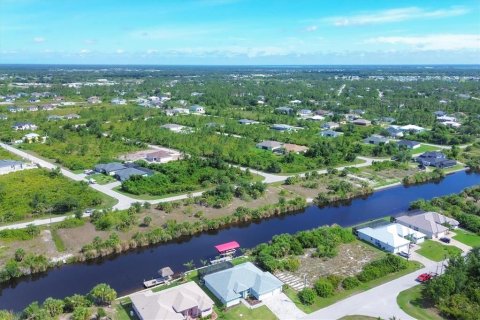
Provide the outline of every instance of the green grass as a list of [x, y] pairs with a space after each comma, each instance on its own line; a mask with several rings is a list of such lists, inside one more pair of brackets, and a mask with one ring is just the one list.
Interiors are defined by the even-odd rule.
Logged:
[[462, 164], [458, 164], [454, 166], [449, 168], [443, 169], [444, 172], [447, 173], [455, 172], [461, 170], [465, 169], [465, 166]]
[[397, 297], [397, 302], [400, 308], [409, 315], [416, 319], [421, 320], [440, 320], [444, 319], [436, 313], [430, 309], [432, 306], [424, 300], [423, 301], [421, 292], [422, 288], [422, 285], [418, 285], [406, 290], [401, 292]]
[[416, 261], [409, 261], [409, 265], [406, 269], [365, 283], [361, 283], [359, 287], [349, 290], [343, 290], [337, 291], [335, 295], [327, 298], [322, 298], [317, 296], [313, 304], [311, 305], [303, 305], [300, 301], [298, 297], [297, 292], [291, 288], [284, 289], [285, 294], [295, 303], [298, 308], [307, 313], [311, 313], [315, 311], [335, 303], [348, 297], [358, 293], [363, 292], [387, 282], [391, 281], [405, 275], [413, 272], [423, 267], [423, 265]]
[[0, 159], [5, 160], [22, 160], [22, 158], [2, 148], [0, 148]]
[[434, 151], [442, 149], [440, 148], [428, 145], [422, 144], [417, 148], [412, 150], [413, 155], [414, 154], [417, 154], [427, 152]]
[[95, 174], [87, 176], [88, 179], [92, 179], [96, 181], [97, 184], [103, 185], [117, 181], [116, 179], [111, 176], [103, 174], [98, 173], [96, 174]]
[[56, 229], [52, 229], [51, 232], [52, 239], [58, 252], [63, 252], [66, 250], [65, 245], [63, 241], [59, 235]]
[[438, 242], [431, 240], [427, 240], [420, 244], [420, 249], [415, 252], [431, 260], [439, 262], [448, 258], [452, 256], [460, 255], [463, 251], [461, 249], [451, 245], [444, 245]]
[[139, 320], [135, 316], [131, 317], [130, 315], [130, 311], [133, 311], [131, 300], [128, 298], [122, 300], [117, 302], [115, 306], [115, 314], [114, 319], [117, 320]]
[[480, 235], [461, 229], [457, 229], [453, 231], [457, 234], [452, 238], [460, 242], [472, 247], [476, 247], [480, 246]]
[[239, 319], [246, 320], [272, 320], [277, 319], [275, 315], [265, 306], [263, 306], [253, 309], [248, 309], [245, 305], [241, 304], [230, 308], [225, 311], [218, 311], [219, 319], [228, 320], [241, 320]]

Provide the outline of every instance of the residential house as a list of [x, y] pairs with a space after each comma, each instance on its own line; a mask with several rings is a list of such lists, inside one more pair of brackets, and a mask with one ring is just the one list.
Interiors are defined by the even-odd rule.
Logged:
[[311, 117], [313, 114], [312, 110], [306, 109], [302, 109], [298, 111], [297, 110], [297, 115], [304, 118], [309, 117]]
[[173, 132], [181, 132], [186, 130], [186, 127], [181, 125], [175, 124], [165, 124], [159, 127], [166, 129], [167, 129]]
[[96, 96], [92, 96], [88, 98], [87, 101], [90, 104], [100, 104], [102, 102], [100, 98]]
[[438, 168], [446, 168], [451, 167], [456, 165], [458, 163], [454, 160], [448, 159], [444, 153], [440, 152], [434, 151], [432, 152], [426, 152], [416, 158], [416, 161], [424, 166], [432, 166]]
[[36, 133], [29, 133], [25, 135], [24, 134], [23, 140], [24, 142], [29, 143], [36, 142], [40, 140], [40, 135]]
[[146, 177], [150, 175], [146, 172], [137, 168], [133, 167], [127, 167], [127, 168], [120, 170], [115, 171], [114, 176], [117, 179], [122, 182], [123, 182], [129, 179], [133, 176], [139, 176]]
[[271, 126], [271, 129], [278, 131], [294, 131], [295, 128], [292, 126], [285, 124], [275, 124]]
[[118, 171], [123, 170], [127, 168], [124, 164], [117, 162], [111, 162], [113, 163], [99, 164], [94, 167], [94, 171], [105, 174], [113, 176]]
[[154, 162], [165, 163], [174, 160], [173, 156], [169, 152], [162, 150], [159, 150], [146, 154], [145, 159], [150, 162]]
[[390, 126], [385, 130], [388, 132], [389, 136], [395, 138], [399, 138], [404, 136], [403, 130], [398, 126]]
[[38, 106], [29, 106], [28, 108], [27, 106], [27, 111], [31, 112], [35, 112], [39, 110]]
[[250, 262], [247, 262], [228, 269], [213, 273], [205, 276], [204, 279], [206, 287], [227, 307], [241, 303], [241, 299], [252, 297], [258, 300], [263, 300], [269, 297], [273, 296], [282, 292], [283, 282], [278, 279], [270, 273], [262, 271]]
[[331, 111], [321, 109], [317, 110], [315, 112], [316, 115], [325, 116], [323, 117], [332, 116], [335, 114]]
[[0, 114], [0, 120], [7, 120], [8, 118], [8, 116], [4, 114]]
[[59, 115], [49, 115], [47, 118], [48, 121], [54, 121], [63, 120], [64, 117]]
[[425, 128], [419, 126], [409, 124], [409, 125], [402, 126], [399, 128], [405, 132], [412, 133], [420, 133], [426, 130], [425, 129]]
[[462, 125], [461, 124], [455, 121], [445, 121], [440, 123], [442, 124], [442, 125], [454, 128], [458, 128]]
[[437, 116], [436, 119], [438, 122], [457, 122], [457, 121], [456, 117], [444, 115], [442, 116]]
[[262, 149], [263, 150], [267, 150], [275, 152], [276, 151], [281, 151], [283, 148], [283, 143], [275, 141], [267, 140], [265, 140], [261, 142], [256, 144], [256, 148]]
[[400, 147], [406, 148], [407, 149], [411, 149], [411, 150], [419, 148], [421, 145], [421, 143], [416, 141], [406, 140], [402, 140], [396, 143]]
[[64, 118], [68, 120], [75, 119], [80, 119], [80, 116], [77, 114], [68, 114], [63, 117], [66, 117]]
[[284, 106], [285, 107], [280, 107], [275, 109], [275, 112], [279, 114], [290, 115], [294, 113], [294, 112], [293, 108], [288, 107]]
[[436, 117], [441, 117], [446, 115], [448, 114], [444, 111], [435, 111], [434, 114]]
[[190, 112], [190, 110], [185, 108], [172, 108], [174, 109], [169, 109], [165, 110], [166, 115], [171, 116], [186, 114], [189, 114]]
[[283, 149], [285, 153], [292, 153], [299, 154], [307, 152], [309, 148], [308, 147], [294, 144], [285, 143], [284, 145], [283, 143]]
[[237, 121], [239, 122], [237, 123], [245, 125], [257, 124], [260, 122], [256, 121], [247, 119], [241, 119]]
[[361, 126], [369, 126], [371, 125], [371, 121], [366, 119], [356, 119], [352, 121], [353, 124]]
[[45, 104], [41, 106], [41, 109], [44, 111], [51, 111], [55, 109], [55, 106], [51, 104]]
[[323, 137], [330, 137], [335, 138], [339, 137], [344, 134], [343, 133], [327, 129], [328, 130], [323, 130], [318, 134]]
[[425, 234], [427, 238], [431, 239], [434, 238], [440, 238], [445, 237], [450, 227], [454, 229], [458, 227], [459, 223], [457, 220], [450, 218], [436, 212], [427, 212], [420, 210], [416, 210], [402, 215], [395, 218], [395, 222], [401, 224], [410, 228], [414, 230], [419, 231]]
[[357, 234], [360, 239], [369, 242], [383, 250], [393, 253], [404, 252], [408, 252], [410, 243], [420, 243], [424, 241], [425, 237], [423, 233], [397, 223], [396, 223], [375, 227], [368, 227], [357, 230]]
[[214, 302], [195, 282], [191, 281], [177, 286], [156, 292], [150, 291], [146, 291], [132, 295], [131, 296], [132, 307], [140, 320], [179, 320], [201, 318], [205, 318], [212, 314], [213, 310]]
[[205, 114], [205, 110], [204, 107], [197, 105], [193, 105], [190, 107], [190, 111], [191, 113], [200, 114]]
[[376, 145], [380, 145], [389, 143], [389, 139], [386, 138], [380, 135], [377, 135], [375, 134], [363, 140], [364, 142], [364, 143]]
[[15, 131], [32, 130], [37, 130], [38, 128], [39, 127], [34, 124], [29, 122], [16, 122], [12, 127]]
[[115, 98], [111, 100], [111, 104], [118, 105], [126, 105], [127, 103], [126, 99], [119, 98]]
[[381, 122], [388, 123], [392, 123], [396, 121], [396, 119], [391, 117], [382, 117], [379, 119]]
[[322, 130], [323, 129], [327, 129], [332, 130], [339, 128], [340, 128], [340, 124], [339, 124], [335, 122], [327, 122], [321, 125]]

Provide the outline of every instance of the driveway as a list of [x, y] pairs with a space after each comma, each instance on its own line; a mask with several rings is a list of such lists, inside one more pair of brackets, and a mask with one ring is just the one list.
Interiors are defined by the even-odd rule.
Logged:
[[273, 296], [263, 300], [263, 303], [281, 320], [291, 320], [304, 318], [306, 314], [304, 312], [297, 308], [295, 304], [282, 292]]

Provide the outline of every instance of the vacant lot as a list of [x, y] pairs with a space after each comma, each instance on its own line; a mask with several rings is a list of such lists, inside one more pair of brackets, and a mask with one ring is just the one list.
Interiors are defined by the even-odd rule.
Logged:
[[22, 241], [8, 241], [0, 240], [0, 265], [4, 265], [7, 260], [11, 259], [14, 255], [15, 251], [20, 248], [24, 249], [28, 253], [42, 254], [50, 258], [56, 257], [60, 255], [57, 251], [54, 242], [53, 242], [50, 230], [42, 230], [40, 235], [34, 239]]
[[362, 270], [363, 266], [372, 261], [381, 257], [384, 253], [377, 249], [363, 242], [357, 240], [347, 244], [341, 244], [338, 249], [338, 255], [333, 258], [324, 259], [311, 256], [315, 249], [306, 250], [305, 254], [299, 257], [300, 261], [300, 266], [298, 270], [291, 273], [302, 279], [304, 275], [307, 275], [307, 282], [312, 283], [321, 276], [325, 276], [333, 274], [345, 277], [357, 274]]
[[454, 232], [456, 235], [452, 237], [456, 240], [465, 244], [472, 247], [476, 247], [480, 246], [480, 235], [461, 229], [456, 229]]
[[420, 320], [440, 320], [445, 319], [438, 314], [438, 310], [433, 307], [431, 303], [429, 303], [423, 299], [421, 293], [422, 285], [418, 285], [400, 293], [397, 298], [397, 302], [401, 309], [414, 318]]

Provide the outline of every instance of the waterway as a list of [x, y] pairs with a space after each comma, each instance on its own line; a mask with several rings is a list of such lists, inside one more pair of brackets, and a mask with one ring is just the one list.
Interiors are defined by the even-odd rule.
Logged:
[[292, 233], [325, 225], [337, 224], [343, 226], [350, 226], [381, 217], [398, 215], [408, 209], [410, 202], [419, 199], [428, 199], [458, 192], [468, 187], [480, 184], [480, 174], [461, 172], [457, 172], [446, 177], [439, 182], [406, 187], [402, 186], [394, 187], [376, 192], [368, 197], [355, 199], [348, 204], [319, 208], [313, 205], [295, 214], [271, 218], [239, 226], [235, 226], [173, 242], [136, 250], [87, 263], [65, 265], [34, 276], [21, 278], [0, 287], [0, 309], [19, 311], [33, 301], [41, 302], [50, 296], [60, 298], [77, 293], [84, 294], [98, 283], [108, 283], [121, 295], [130, 293], [141, 288], [143, 280], [153, 278], [161, 267], [169, 266], [176, 272], [185, 270], [184, 263], [193, 259], [197, 267], [201, 265], [200, 260], [210, 258], [215, 255], [214, 245], [234, 240], [238, 241], [243, 248], [250, 248], [267, 241], [274, 235], [284, 233]]

